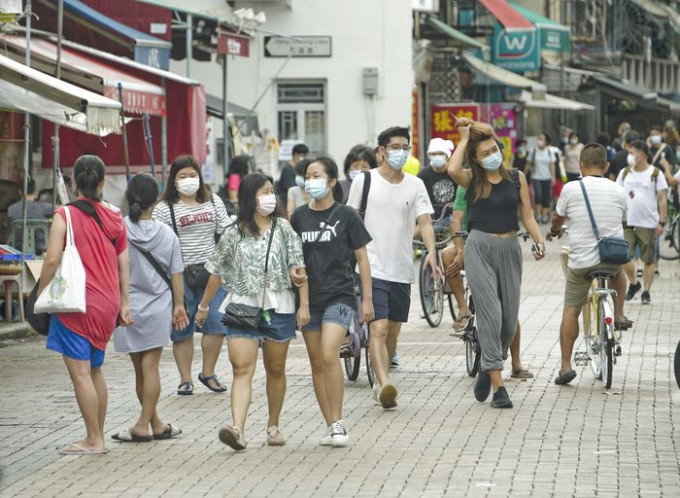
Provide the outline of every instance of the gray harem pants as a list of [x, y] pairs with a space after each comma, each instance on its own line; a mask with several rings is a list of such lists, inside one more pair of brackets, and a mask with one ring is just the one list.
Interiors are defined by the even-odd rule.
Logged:
[[503, 360], [507, 358], [507, 352], [516, 330], [518, 316], [523, 262], [521, 249], [517, 237], [497, 237], [472, 229], [465, 244], [464, 257], [466, 275], [473, 299], [481, 352], [481, 371], [503, 370]]

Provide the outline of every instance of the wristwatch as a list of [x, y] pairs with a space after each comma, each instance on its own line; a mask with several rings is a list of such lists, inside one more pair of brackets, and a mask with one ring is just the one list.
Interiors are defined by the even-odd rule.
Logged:
[[197, 307], [198, 311], [208, 313], [209, 311], [209, 306], [203, 307], [199, 304]]

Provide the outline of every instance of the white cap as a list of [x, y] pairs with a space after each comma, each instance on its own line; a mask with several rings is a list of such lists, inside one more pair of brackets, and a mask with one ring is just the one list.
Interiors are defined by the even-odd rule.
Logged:
[[441, 152], [445, 154], [449, 158], [451, 157], [454, 146], [453, 142], [449, 140], [445, 140], [437, 137], [430, 140], [427, 152], [428, 154], [437, 152]]

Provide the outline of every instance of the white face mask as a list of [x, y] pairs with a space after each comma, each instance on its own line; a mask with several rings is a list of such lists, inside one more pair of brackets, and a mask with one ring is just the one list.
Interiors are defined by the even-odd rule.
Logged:
[[447, 159], [445, 155], [441, 155], [437, 154], [439, 155], [434, 155], [430, 156], [430, 164], [433, 168], [437, 169], [441, 169], [442, 168], [446, 165], [447, 161]]
[[577, 145], [579, 142], [579, 140], [575, 138], [571, 139], [570, 138], [570, 143], [573, 145]]
[[362, 173], [362, 171], [360, 170], [351, 170], [353, 171], [349, 171], [349, 177], [350, 181], [354, 181], [358, 175]]
[[650, 137], [650, 142], [655, 145], [658, 145], [662, 140], [662, 136], [660, 135], [655, 135]]
[[627, 157], [627, 163], [630, 167], [634, 167], [635, 166], [637, 161], [636, 160], [634, 155], [629, 153]]
[[390, 166], [396, 170], [401, 170], [405, 164], [409, 156], [409, 152], [400, 149], [398, 150], [388, 150], [388, 162]]
[[276, 197], [273, 193], [268, 195], [262, 195], [257, 198], [258, 203], [257, 210], [262, 216], [267, 216], [271, 214], [275, 210], [276, 206]]
[[186, 196], [191, 196], [195, 194], [198, 190], [200, 186], [200, 178], [184, 178], [186, 179], [181, 179], [176, 182], [176, 187], [179, 193]]

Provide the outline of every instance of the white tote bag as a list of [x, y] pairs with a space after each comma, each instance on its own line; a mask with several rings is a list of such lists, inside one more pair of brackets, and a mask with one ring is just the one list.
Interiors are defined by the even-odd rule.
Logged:
[[66, 242], [61, 261], [53, 278], [37, 299], [35, 305], [35, 312], [79, 312], [84, 313], [86, 309], [86, 298], [85, 294], [86, 282], [85, 271], [74, 241], [74, 236], [69, 207], [65, 205], [64, 209], [67, 227]]

